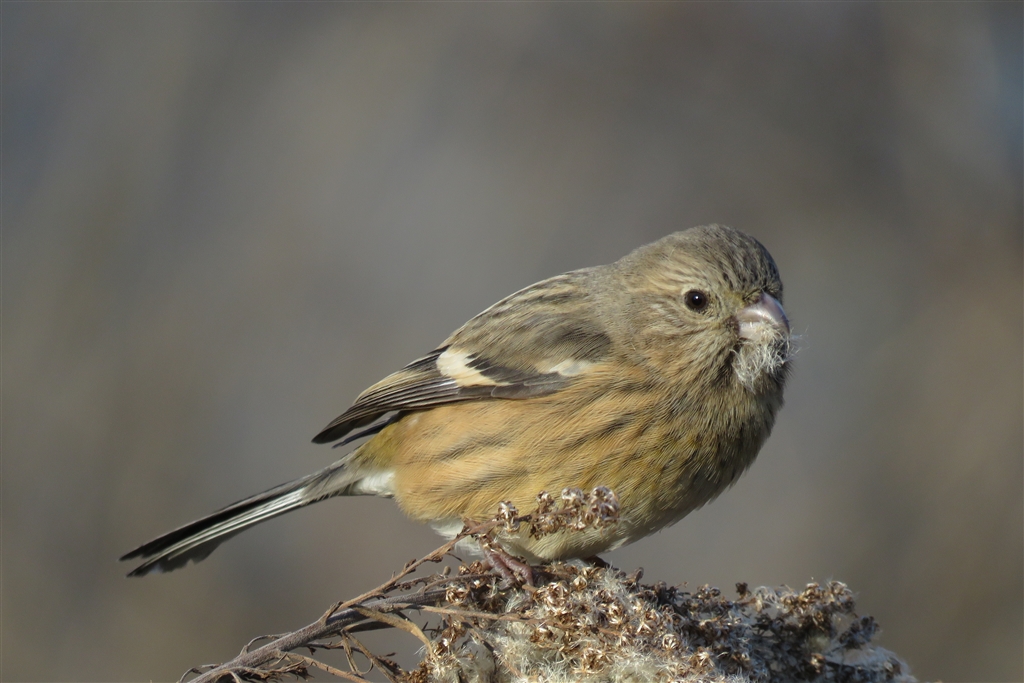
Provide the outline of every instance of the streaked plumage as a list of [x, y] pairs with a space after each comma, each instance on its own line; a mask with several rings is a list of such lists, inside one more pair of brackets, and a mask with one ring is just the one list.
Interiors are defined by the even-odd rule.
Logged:
[[772, 256], [754, 239], [727, 227], [708, 226], [676, 233], [638, 249], [613, 264], [565, 273], [523, 289], [475, 316], [435, 350], [367, 389], [313, 440], [319, 443], [370, 437], [365, 443], [326, 469], [242, 501], [145, 544], [121, 559], [149, 558], [131, 574], [173, 569], [207, 556], [219, 543], [252, 524], [334, 495], [392, 495], [407, 515], [441, 529], [457, 529], [464, 519], [489, 519], [503, 500], [528, 510], [539, 491], [608, 486], [620, 497], [620, 521], [610, 528], [531, 539], [525, 536], [504, 539], [506, 547], [530, 559], [585, 557], [628, 543], [671, 523], [715, 497], [748, 467], [769, 434], [781, 402], [789, 355], [789, 326], [781, 306], [782, 284]]

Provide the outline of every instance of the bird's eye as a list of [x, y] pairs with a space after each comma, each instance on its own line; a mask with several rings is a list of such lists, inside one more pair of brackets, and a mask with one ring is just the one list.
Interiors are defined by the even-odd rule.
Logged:
[[707, 294], [698, 290], [688, 290], [683, 296], [684, 304], [691, 310], [697, 312], [701, 312], [705, 310], [709, 303], [709, 298]]

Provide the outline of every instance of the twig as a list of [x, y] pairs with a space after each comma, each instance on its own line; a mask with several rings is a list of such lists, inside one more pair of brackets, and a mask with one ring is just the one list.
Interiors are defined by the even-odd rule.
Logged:
[[[599, 487], [591, 495], [592, 508], [582, 507], [583, 494], [574, 490], [563, 491], [563, 507], [553, 509], [550, 496], [542, 493], [537, 512], [520, 516], [511, 504], [502, 504], [498, 516], [484, 523], [467, 523], [458, 535], [429, 554], [410, 562], [383, 584], [355, 598], [335, 603], [314, 622], [291, 633], [254, 638], [229, 662], [189, 669], [178, 682], [185, 683], [188, 675], [197, 674], [187, 683], [213, 683], [227, 679], [240, 683], [244, 680], [267, 680], [285, 675], [307, 676], [310, 666], [348, 681], [365, 681], [364, 675], [376, 667], [391, 681], [397, 682], [402, 670], [394, 663], [371, 652], [353, 636], [353, 632], [388, 627], [406, 631], [426, 645], [429, 653], [433, 645], [422, 629], [400, 612], [413, 609], [440, 614], [450, 624], [453, 619], [471, 629], [473, 619], [514, 620], [516, 615], [494, 615], [474, 610], [443, 607], [454, 585], [471, 592], [500, 577], [473, 569], [459, 575], [435, 574], [428, 576], [412, 576], [423, 564], [440, 562], [450, 555], [460, 541], [470, 537], [483, 545], [496, 544], [495, 535], [517, 531], [521, 525], [531, 525], [530, 536], [538, 536], [564, 529], [584, 528], [589, 525], [604, 525], [617, 519], [617, 502], [610, 491]], [[307, 647], [312, 655], [316, 648], [334, 649], [344, 647], [350, 671], [342, 670], [293, 651]], [[371, 667], [364, 673], [353, 660], [353, 647], [367, 658]], [[260, 640], [270, 640], [265, 645], [252, 649]]]
[[[366, 612], [377, 612], [378, 616], [396, 611], [430, 604], [444, 599], [446, 591], [438, 590], [414, 596], [399, 596], [367, 600], [360, 607], [354, 608], [350, 607], [336, 612], [326, 619], [322, 618], [313, 623], [272, 641], [268, 644], [248, 652], [244, 652], [234, 659], [218, 666], [193, 679], [190, 683], [212, 683], [221, 679], [224, 675], [261, 666], [280, 658], [281, 652], [287, 652], [303, 647], [320, 639], [337, 635], [347, 627], [367, 618]], [[453, 581], [458, 581], [460, 577], [453, 577]]]

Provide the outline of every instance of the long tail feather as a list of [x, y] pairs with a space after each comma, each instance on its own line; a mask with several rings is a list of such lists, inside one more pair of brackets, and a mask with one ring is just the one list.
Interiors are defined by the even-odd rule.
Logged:
[[237, 502], [200, 519], [173, 530], [140, 546], [121, 557], [121, 561], [143, 558], [147, 560], [130, 572], [127, 576], [140, 576], [155, 572], [173, 571], [191, 562], [198, 562], [206, 558], [216, 547], [229, 538], [252, 526], [300, 507], [306, 506], [329, 497], [348, 494], [361, 475], [345, 471], [343, 460], [316, 473], [276, 487]]

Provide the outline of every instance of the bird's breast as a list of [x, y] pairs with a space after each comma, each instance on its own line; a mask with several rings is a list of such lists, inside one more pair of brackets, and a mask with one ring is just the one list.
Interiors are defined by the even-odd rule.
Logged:
[[746, 468], [764, 439], [754, 433], [764, 425], [739, 411], [723, 411], [716, 406], [686, 404], [661, 383], [636, 375], [601, 381], [601, 392], [581, 385], [550, 396], [516, 400], [469, 401], [412, 413], [385, 428], [357, 451], [352, 464], [369, 472], [388, 472], [387, 487], [410, 518], [453, 528], [462, 520], [484, 521], [496, 515], [499, 502], [510, 501], [524, 514], [535, 508], [537, 495], [544, 490], [557, 497], [565, 487], [589, 491], [601, 485], [612, 489], [620, 500], [620, 521], [609, 529], [535, 539], [515, 538], [510, 544], [525, 556], [546, 559], [591, 555], [627, 543], [674, 522], [714, 497]]

